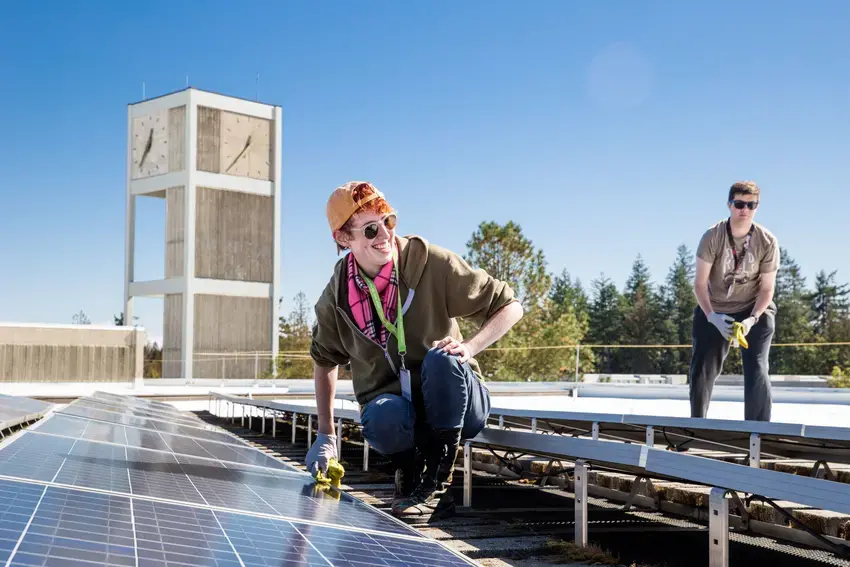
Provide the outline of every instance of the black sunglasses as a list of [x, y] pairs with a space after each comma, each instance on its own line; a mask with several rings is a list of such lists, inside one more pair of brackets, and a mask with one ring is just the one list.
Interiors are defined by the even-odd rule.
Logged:
[[387, 230], [392, 230], [395, 228], [397, 221], [397, 216], [395, 213], [391, 213], [382, 219], [382, 221], [376, 221], [369, 223], [362, 227], [352, 230], [357, 231], [362, 231], [367, 239], [370, 240], [374, 239], [378, 234], [381, 222], [383, 223]]
[[734, 200], [729, 203], [734, 206], [736, 209], [741, 210], [745, 208], [752, 210], [756, 209], [758, 205], [758, 201], [750, 201]]

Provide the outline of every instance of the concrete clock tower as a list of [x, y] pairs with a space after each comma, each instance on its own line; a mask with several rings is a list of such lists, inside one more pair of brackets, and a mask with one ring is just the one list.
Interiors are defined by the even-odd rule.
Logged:
[[[255, 357], [233, 358], [231, 352], [278, 352], [278, 322], [282, 108], [189, 88], [181, 91], [129, 105], [128, 118], [125, 295], [125, 320], [132, 321], [134, 297], [164, 297], [163, 378], [255, 377]], [[136, 199], [142, 197], [166, 199], [165, 279], [135, 282], [134, 267]], [[259, 371], [272, 369], [267, 353]]]

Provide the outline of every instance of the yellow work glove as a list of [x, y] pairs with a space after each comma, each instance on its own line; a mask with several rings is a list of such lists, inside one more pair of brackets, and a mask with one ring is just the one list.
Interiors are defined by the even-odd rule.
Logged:
[[739, 347], [748, 348], [748, 343], [745, 334], [746, 332], [744, 324], [738, 322], [734, 322], [732, 326], [732, 335], [730, 339], [732, 346]]

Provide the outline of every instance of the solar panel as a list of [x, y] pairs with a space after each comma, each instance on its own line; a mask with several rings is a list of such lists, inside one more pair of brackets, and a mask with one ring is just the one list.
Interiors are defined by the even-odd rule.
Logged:
[[162, 412], [123, 407], [124, 406], [85, 398], [81, 398], [68, 405], [90, 409], [111, 411], [140, 418], [156, 419], [191, 427], [195, 426], [198, 427], [206, 425], [200, 419], [184, 416], [164, 414]]
[[131, 406], [181, 414], [182, 412], [170, 404], [154, 400], [147, 400], [135, 397], [123, 396], [116, 394], [101, 391], [97, 391], [89, 398], [98, 398]]
[[4, 564], [25, 566], [92, 564], [126, 567], [135, 566], [171, 565], [232, 567], [261, 565], [358, 566], [376, 565], [453, 567], [473, 564], [434, 541], [360, 532], [288, 521], [108, 494], [0, 480], [0, 559]]
[[215, 462], [202, 461], [188, 457], [177, 456], [184, 470], [202, 496], [212, 505], [237, 510], [252, 510], [268, 514], [284, 516], [298, 520], [304, 520], [419, 537], [420, 534], [402, 522], [359, 501], [344, 492], [333, 489], [326, 492], [318, 487], [309, 475], [271, 474], [267, 471], [227, 465], [227, 469], [215, 467]]
[[0, 430], [8, 429], [27, 422], [32, 421], [41, 417], [52, 407], [52, 404], [47, 403], [25, 397], [11, 396], [0, 394]]
[[141, 415], [147, 414], [160, 416], [169, 419], [174, 418], [192, 421], [199, 421], [196, 417], [187, 414], [173, 407], [153, 407], [145, 405], [140, 405], [119, 400], [96, 397], [84, 397], [78, 399], [89, 404], [96, 404], [106, 407], [119, 408], [124, 412], [137, 412]]
[[80, 417], [86, 419], [119, 424], [137, 428], [145, 429], [189, 437], [210, 440], [240, 446], [246, 446], [243, 441], [229, 434], [214, 430], [210, 425], [206, 428], [180, 426], [164, 421], [135, 417], [111, 411], [95, 410], [74, 406], [68, 406], [59, 410], [58, 414]]
[[452, 553], [435, 542], [422, 538], [412, 539], [391, 537], [293, 522], [288, 522], [228, 513], [216, 513], [223, 529], [246, 566], [251, 565], [269, 565], [270, 557], [275, 565], [303, 565], [302, 558], [306, 559], [308, 565], [362, 566], [381, 565], [444, 567], [467, 566], [473, 563]]
[[71, 439], [59, 437], [39, 436], [26, 432], [3, 447], [0, 451], [0, 475], [12, 477], [45, 481], [51, 481], [58, 471], [75, 442]]
[[30, 398], [19, 396], [0, 395], [0, 407], [8, 408], [21, 411], [29, 414], [42, 413], [47, 411], [53, 404]]
[[157, 450], [258, 466], [296, 471], [297, 469], [258, 450], [247, 446], [238, 446], [174, 435], [153, 430], [139, 429], [118, 424], [92, 421], [72, 416], [52, 415], [33, 429], [34, 433], [57, 435], [78, 439], [114, 443], [133, 447]]
[[[25, 431], [0, 446], [0, 565], [62, 565], [81, 562], [108, 565], [320, 565], [467, 565], [471, 562], [423, 536], [402, 522], [334, 488], [321, 488], [306, 473], [268, 466], [270, 459], [279, 467], [284, 464], [228, 435], [226, 444], [178, 434], [187, 430], [197, 435], [214, 432], [153, 419], [141, 419], [113, 404], [115, 411], [97, 410], [71, 405], [38, 424], [32, 431]], [[83, 411], [108, 420], [94, 420], [72, 414]]]
[[310, 475], [280, 470], [260, 469], [156, 451], [26, 432], [0, 451], [0, 475], [125, 494], [134, 494], [197, 504], [206, 504], [227, 508], [282, 516], [293, 519], [328, 523], [370, 530], [419, 536], [417, 532], [405, 524], [357, 500], [345, 493], [332, 489], [328, 492], [318, 489]]
[[0, 480], [0, 564], [5, 565], [15, 549], [17, 543], [45, 490], [43, 486]]
[[17, 418], [23, 417], [28, 414], [23, 414], [19, 411], [4, 407], [0, 407], [0, 421], [10, 421]]
[[798, 424], [638, 415], [602, 414], [499, 408], [492, 408], [490, 416], [490, 423], [495, 425], [500, 415], [505, 427], [527, 429], [535, 428], [539, 432], [551, 432], [569, 435], [591, 435], [594, 423], [598, 424], [599, 437], [630, 442], [645, 443], [647, 427], [652, 426], [654, 442], [677, 448], [749, 451], [751, 434], [758, 434], [760, 439], [760, 456], [846, 463], [850, 463], [850, 428], [804, 426]]

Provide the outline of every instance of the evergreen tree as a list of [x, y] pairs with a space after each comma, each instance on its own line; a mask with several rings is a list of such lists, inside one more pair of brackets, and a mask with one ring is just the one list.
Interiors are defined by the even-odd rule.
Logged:
[[[662, 295], [664, 299], [664, 318], [670, 325], [668, 342], [683, 345], [692, 344], [693, 318], [697, 303], [693, 287], [695, 273], [694, 256], [687, 246], [683, 244], [678, 247], [676, 259], [668, 271], [667, 282]], [[687, 374], [689, 369], [691, 349], [678, 348], [664, 353], [670, 356], [670, 367], [669, 372], [677, 374]]]
[[467, 253], [465, 260], [472, 266], [483, 269], [492, 276], [508, 283], [515, 292], [518, 300], [527, 308], [540, 304], [550, 289], [551, 277], [546, 270], [546, 261], [542, 250], [536, 250], [531, 240], [525, 237], [520, 226], [511, 221], [503, 226], [493, 222], [482, 222], [467, 244]]
[[310, 306], [304, 293], [300, 291], [293, 299], [293, 309], [288, 316], [281, 316], [279, 322], [279, 348], [280, 354], [277, 361], [277, 376], [284, 378], [308, 378], [312, 376], [312, 361], [308, 354], [312, 335]]
[[[524, 236], [518, 223], [509, 222], [503, 226], [493, 222], [485, 222], [480, 225], [467, 244], [466, 261], [474, 268], [480, 268], [511, 285], [525, 310], [524, 316], [508, 334], [491, 347], [476, 356], [486, 377], [498, 380], [553, 380], [575, 371], [575, 351], [571, 346], [583, 340], [585, 324], [580, 323], [572, 304], [558, 304], [550, 298], [552, 279], [546, 268], [546, 261], [542, 250], [537, 250], [531, 241]], [[468, 336], [476, 330], [469, 321], [462, 320], [458, 323], [464, 336]], [[533, 349], [527, 347], [559, 347], [555, 348]]]
[[[588, 310], [589, 318], [588, 341], [594, 344], [620, 344], [623, 332], [623, 299], [613, 281], [603, 274], [592, 282], [592, 300]], [[597, 371], [601, 373], [618, 373], [621, 369], [616, 365], [615, 349], [600, 349], [595, 351], [597, 362]]]
[[[836, 270], [828, 274], [822, 270], [816, 276], [813, 290], [808, 297], [811, 306], [812, 316], [812, 326], [817, 339], [823, 342], [843, 342], [850, 339], [847, 335], [850, 317], [850, 291], [847, 284], [839, 285], [836, 281]], [[820, 364], [817, 370], [818, 374], [829, 374], [834, 366], [842, 367], [847, 366], [850, 353], [846, 347], [822, 347], [818, 349]]]
[[[777, 306], [776, 329], [773, 342], [778, 344], [789, 343], [807, 343], [815, 340], [815, 333], [811, 322], [814, 318], [811, 307], [811, 302], [805, 278], [800, 267], [784, 248], [780, 248], [780, 267], [777, 276], [774, 300]], [[771, 370], [777, 374], [801, 374], [817, 365], [817, 347], [782, 347], [771, 349]]]
[[568, 271], [564, 269], [561, 274], [555, 277], [552, 282], [552, 286], [549, 293], [549, 298], [553, 304], [553, 308], [558, 311], [564, 311], [568, 308], [572, 309], [576, 316], [581, 321], [586, 322], [588, 317], [589, 301], [587, 295], [583, 289], [579, 279], [572, 280]]
[[[652, 283], [650, 272], [639, 254], [632, 267], [632, 272], [627, 281], [623, 296], [625, 300], [625, 311], [623, 315], [623, 334], [621, 339], [624, 344], [639, 345], [652, 345], [662, 343], [669, 335], [670, 330], [664, 317], [661, 300]], [[623, 349], [618, 358], [622, 363], [624, 373], [657, 373], [661, 372], [660, 363], [664, 354], [660, 348], [635, 348], [633, 349]]]

